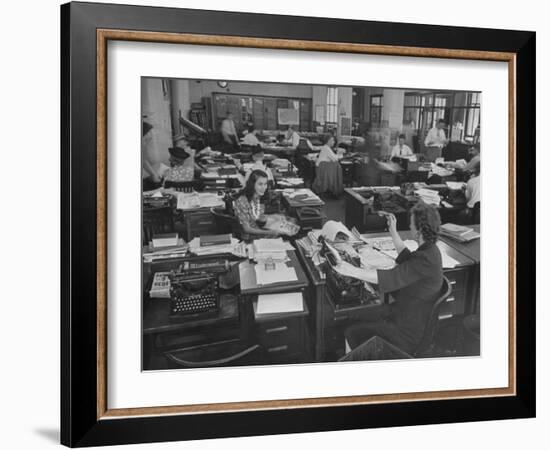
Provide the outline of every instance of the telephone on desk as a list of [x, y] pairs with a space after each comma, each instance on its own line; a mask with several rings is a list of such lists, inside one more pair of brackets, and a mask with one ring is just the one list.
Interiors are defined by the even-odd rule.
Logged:
[[376, 305], [381, 303], [380, 298], [377, 293], [367, 289], [364, 282], [355, 278], [343, 275], [336, 271], [334, 268], [338, 263], [338, 258], [335, 254], [336, 251], [341, 259], [357, 267], [361, 267], [359, 258], [353, 258], [344, 252], [339, 252], [335, 249], [329, 246], [323, 236], [320, 236], [318, 240], [322, 245], [320, 255], [326, 258], [325, 271], [327, 287], [336, 308], [337, 309], [348, 306], [369, 304]]

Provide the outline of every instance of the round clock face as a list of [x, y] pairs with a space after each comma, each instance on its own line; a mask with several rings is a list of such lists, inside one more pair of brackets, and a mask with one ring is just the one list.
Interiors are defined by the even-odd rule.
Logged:
[[218, 81], [217, 84], [222, 88], [226, 88], [228, 84], [226, 81]]

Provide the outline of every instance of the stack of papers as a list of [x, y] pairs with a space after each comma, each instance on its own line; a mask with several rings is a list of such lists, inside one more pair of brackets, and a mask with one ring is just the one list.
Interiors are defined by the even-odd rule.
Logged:
[[467, 242], [471, 241], [480, 237], [480, 234], [473, 229], [472, 228], [454, 224], [450, 223], [441, 225], [441, 234], [452, 238], [460, 242]]
[[253, 259], [257, 262], [269, 259], [278, 262], [287, 261], [287, 250], [293, 250], [292, 245], [288, 242], [283, 241], [281, 237], [274, 239], [258, 239], [254, 240], [251, 250]]
[[415, 191], [415, 193], [424, 203], [433, 205], [438, 206], [440, 203], [441, 199], [438, 192], [434, 190], [428, 189], [419, 189]]
[[364, 246], [359, 252], [361, 262], [366, 269], [385, 270], [393, 268], [395, 265], [395, 260], [386, 254], [380, 251], [375, 249], [368, 246]]
[[283, 186], [298, 186], [303, 184], [304, 182], [303, 178], [285, 178], [277, 181], [277, 184]]
[[276, 283], [284, 283], [298, 280], [294, 267], [289, 267], [284, 263], [275, 263], [275, 269], [265, 270], [265, 264], [260, 262], [254, 266], [256, 278], [256, 283], [259, 285], [264, 285]]
[[183, 193], [179, 192], [178, 195], [177, 205], [177, 209], [183, 210], [204, 207], [215, 207], [224, 206], [223, 198], [214, 193], [203, 192], [199, 193], [194, 192], [192, 193]]
[[303, 298], [302, 293], [298, 292], [293, 293], [273, 294], [263, 295], [259, 295], [257, 304], [256, 315], [271, 314], [294, 312], [299, 312], [303, 311]]
[[235, 238], [231, 237], [231, 242], [226, 244], [203, 246], [200, 245], [200, 237], [196, 237], [189, 242], [189, 251], [199, 256], [218, 254], [225, 253], [232, 253], [238, 249], [239, 244], [239, 240]]
[[324, 224], [320, 234], [330, 241], [345, 240], [355, 240], [354, 236], [348, 228], [341, 222], [330, 220]]
[[157, 234], [153, 236], [152, 241], [152, 248], [156, 249], [168, 247], [173, 247], [178, 245], [178, 233], [167, 233], [165, 234]]

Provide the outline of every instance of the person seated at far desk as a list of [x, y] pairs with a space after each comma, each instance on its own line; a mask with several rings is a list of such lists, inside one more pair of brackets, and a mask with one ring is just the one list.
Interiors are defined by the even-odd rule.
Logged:
[[469, 179], [464, 188], [465, 192], [464, 192], [467, 202], [467, 208], [460, 212], [459, 218], [459, 222], [463, 224], [468, 224], [479, 223], [479, 210], [475, 212], [475, 205], [481, 201], [481, 188], [480, 165], [479, 161], [472, 169], [472, 175]]
[[390, 156], [390, 159], [396, 157], [405, 157], [412, 156], [413, 152], [410, 147], [405, 144], [405, 140], [406, 138], [405, 134], [400, 134], [398, 138], [398, 143], [392, 148]]
[[318, 194], [326, 192], [330, 192], [335, 197], [339, 196], [343, 191], [343, 179], [342, 168], [339, 162], [343, 155], [345, 149], [339, 149], [336, 154], [333, 150], [336, 141], [332, 135], [327, 135], [324, 140], [324, 144], [321, 149], [316, 161], [316, 177], [312, 187], [313, 191]]
[[[410, 220], [410, 230], [419, 244], [418, 249], [412, 252], [405, 246], [396, 229], [397, 222], [394, 214], [387, 214], [388, 227], [398, 255], [395, 268], [387, 270], [374, 270], [360, 269], [361, 279], [370, 283], [378, 284], [381, 294], [390, 293], [395, 301], [389, 305], [389, 314], [382, 321], [361, 323], [351, 326], [345, 331], [346, 341], [351, 350], [376, 335], [395, 345], [406, 352], [412, 354], [420, 343], [432, 308], [439, 296], [443, 283], [442, 255], [436, 244], [441, 222], [438, 210], [433, 206], [420, 202], [411, 209]], [[335, 269], [341, 273], [346, 275], [346, 262], [341, 260]]]
[[180, 182], [192, 181], [194, 178], [194, 173], [196, 168], [200, 169], [195, 163], [195, 150], [190, 147], [185, 139], [181, 139], [177, 141], [176, 146], [168, 149], [170, 156], [170, 164], [171, 166], [165, 174], [165, 181]]
[[297, 148], [300, 142], [300, 137], [298, 133], [294, 130], [292, 126], [289, 125], [283, 142], [287, 144], [292, 148]]
[[250, 176], [251, 172], [255, 170], [259, 170], [266, 173], [269, 182], [274, 184], [274, 177], [272, 171], [265, 165], [263, 161], [265, 156], [264, 151], [261, 146], [255, 146], [252, 153], [253, 166], [246, 172], [244, 181], [246, 182]]
[[269, 217], [265, 215], [265, 205], [263, 201], [268, 187], [268, 178], [266, 173], [260, 170], [253, 170], [246, 182], [244, 187], [239, 196], [233, 203], [235, 214], [240, 223], [245, 234], [251, 235], [253, 237], [258, 236], [277, 237], [279, 233], [269, 230], [263, 228], [266, 224]]
[[251, 124], [248, 128], [248, 132], [244, 137], [242, 143], [242, 145], [253, 147], [262, 145], [256, 136], [257, 132], [256, 128], [252, 125]]

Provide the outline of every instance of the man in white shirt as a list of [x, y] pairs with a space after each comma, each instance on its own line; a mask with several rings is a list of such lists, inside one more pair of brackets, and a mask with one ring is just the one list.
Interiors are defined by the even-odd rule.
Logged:
[[439, 119], [436, 124], [436, 126], [430, 129], [425, 139], [424, 144], [428, 147], [437, 147], [442, 148], [447, 145], [448, 141], [446, 137], [444, 129], [445, 123], [444, 119]]
[[299, 135], [292, 127], [293, 126], [289, 126], [285, 138], [286, 142], [289, 143], [292, 148], [296, 148], [299, 144], [300, 140], [300, 136]]
[[253, 125], [248, 126], [248, 133], [244, 136], [242, 144], [244, 145], [251, 146], [251, 147], [260, 145], [260, 142], [256, 136], [257, 131]]
[[392, 148], [391, 152], [390, 159], [396, 157], [405, 157], [412, 156], [413, 152], [410, 147], [405, 144], [405, 140], [406, 138], [405, 134], [400, 134], [398, 139], [398, 143]]
[[233, 115], [232, 112], [228, 111], [226, 117], [222, 122], [220, 130], [224, 141], [229, 144], [231, 144], [234, 146], [238, 146], [237, 132], [235, 126], [233, 119]]

